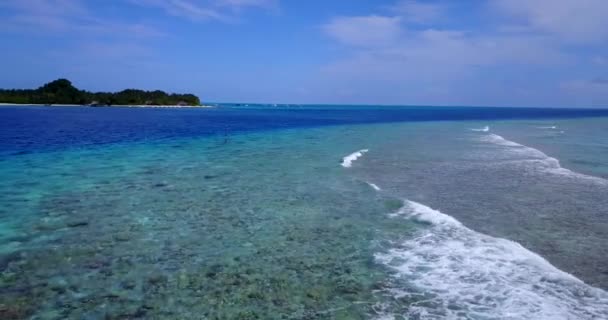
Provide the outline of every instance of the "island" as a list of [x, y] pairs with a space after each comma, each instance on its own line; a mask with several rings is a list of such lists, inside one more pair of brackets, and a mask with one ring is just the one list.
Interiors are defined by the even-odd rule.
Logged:
[[0, 103], [7, 104], [48, 105], [77, 105], [100, 106], [201, 106], [200, 100], [196, 95], [190, 94], [183, 94], [167, 93], [161, 90], [149, 91], [134, 89], [128, 89], [118, 92], [113, 93], [109, 92], [91, 92], [79, 89], [73, 86], [69, 80], [65, 79], [59, 79], [48, 83], [36, 89], [0, 89]]

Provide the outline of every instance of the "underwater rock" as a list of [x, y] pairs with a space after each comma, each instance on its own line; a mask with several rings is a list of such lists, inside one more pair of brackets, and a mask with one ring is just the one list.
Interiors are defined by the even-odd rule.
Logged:
[[127, 232], [121, 232], [113, 235], [113, 239], [116, 241], [125, 242], [130, 240], [132, 235]]
[[106, 311], [104, 318], [107, 319], [130, 319], [145, 318], [147, 311], [147, 309], [140, 305], [136, 304], [130, 304], [122, 304], [116, 308], [112, 308]]
[[62, 293], [66, 292], [68, 287], [68, 283], [64, 278], [60, 277], [53, 277], [47, 283], [49, 288], [54, 291], [58, 293]]
[[353, 278], [345, 278], [347, 279], [342, 279], [338, 281], [337, 289], [340, 293], [347, 294], [355, 294], [359, 293], [363, 290], [363, 286]]
[[88, 221], [82, 220], [71, 220], [66, 223], [67, 226], [71, 228], [87, 226], [89, 223]]
[[188, 276], [185, 272], [181, 272], [178, 277], [177, 280], [177, 285], [179, 289], [183, 289], [187, 288], [190, 284], [190, 281]]
[[12, 253], [4, 254], [0, 255], [0, 271], [3, 271], [8, 268], [8, 267], [11, 262], [18, 261], [22, 257], [20, 252], [10, 252]]
[[132, 279], [128, 279], [126, 280], [125, 280], [121, 283], [121, 287], [125, 289], [130, 290], [134, 289], [136, 286], [136, 281]]
[[322, 299], [324, 295], [323, 290], [317, 287], [314, 287], [312, 288], [306, 292], [306, 296], [311, 299], [317, 301], [323, 300]]
[[10, 320], [15, 319], [22, 319], [26, 318], [27, 311], [24, 307], [19, 304], [15, 305], [12, 305], [0, 304], [0, 319]]
[[65, 318], [61, 316], [61, 312], [58, 310], [46, 310], [36, 315], [38, 316], [34, 319], [47, 320], [51, 320], [62, 319]]
[[166, 283], [168, 279], [167, 280], [167, 276], [159, 272], [155, 272], [155, 273], [150, 274], [147, 279], [148, 283], [152, 285], [160, 285]]

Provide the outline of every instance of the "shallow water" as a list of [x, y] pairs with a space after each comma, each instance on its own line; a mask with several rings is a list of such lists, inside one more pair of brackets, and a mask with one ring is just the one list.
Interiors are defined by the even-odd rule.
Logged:
[[490, 121], [484, 108], [476, 113], [468, 109], [422, 113], [417, 109], [331, 108], [293, 109], [144, 110], [4, 108], [0, 165], [0, 315], [4, 318], [62, 319], [140, 318], [277, 319], [437, 319], [447, 317], [469, 319], [594, 319], [608, 316], [608, 251], [608, 197], [608, 118], [579, 118], [608, 112], [562, 112], [547, 119], [536, 109], [501, 111]]

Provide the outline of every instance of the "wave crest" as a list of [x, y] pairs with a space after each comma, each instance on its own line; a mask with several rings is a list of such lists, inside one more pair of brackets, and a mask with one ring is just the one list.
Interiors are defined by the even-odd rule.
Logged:
[[471, 131], [480, 132], [488, 132], [490, 131], [490, 127], [488, 126], [486, 126], [482, 128], [478, 128], [470, 129]]
[[351, 164], [370, 150], [367, 149], [364, 149], [357, 151], [343, 158], [341, 165], [346, 168], [349, 168], [353, 165]]
[[548, 155], [537, 149], [514, 142], [496, 134], [490, 134], [479, 138], [484, 142], [491, 143], [505, 148], [504, 150], [510, 153], [517, 154], [523, 158], [517, 162], [531, 163], [537, 166], [538, 169], [548, 173], [560, 175], [568, 178], [582, 180], [608, 186], [608, 180], [602, 178], [576, 172], [562, 167], [559, 160]]
[[409, 305], [404, 316], [425, 319], [459, 318], [469, 316], [476, 318], [501, 319], [595, 319], [608, 317], [608, 292], [592, 287], [573, 276], [556, 268], [540, 256], [509, 240], [491, 237], [468, 229], [453, 217], [416, 202], [406, 201], [405, 205], [396, 215], [432, 224], [413, 239], [407, 239], [385, 252], [376, 254], [376, 260], [394, 270], [393, 279], [388, 293], [398, 299], [404, 298], [408, 301], [416, 301]]

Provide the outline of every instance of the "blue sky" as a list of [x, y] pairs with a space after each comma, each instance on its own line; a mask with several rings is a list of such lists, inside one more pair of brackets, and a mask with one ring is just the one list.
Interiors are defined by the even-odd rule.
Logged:
[[608, 0], [473, 0], [467, 1], [361, 0], [309, 1], [291, 0], [0, 0], [0, 87], [31, 88], [60, 77], [67, 77], [78, 87], [94, 91], [120, 90], [129, 87], [195, 93], [205, 101], [225, 101], [289, 103], [533, 106], [562, 107], [608, 107]]

